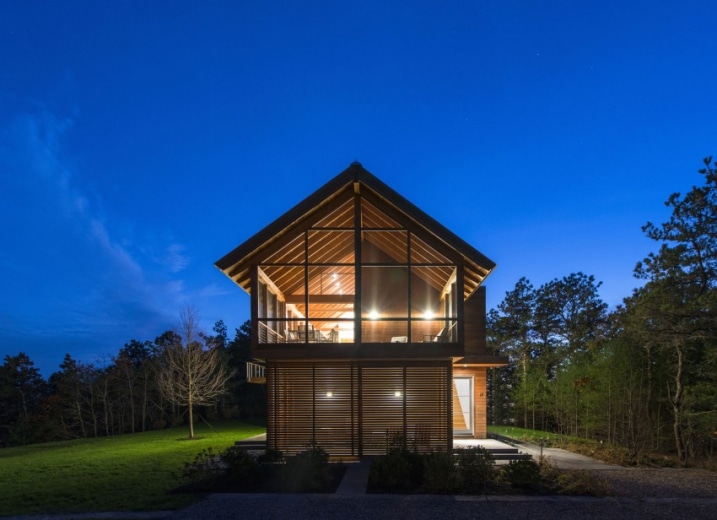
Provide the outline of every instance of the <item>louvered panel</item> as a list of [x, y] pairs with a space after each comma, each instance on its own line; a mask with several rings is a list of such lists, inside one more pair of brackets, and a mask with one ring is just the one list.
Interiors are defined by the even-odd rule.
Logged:
[[288, 365], [270, 365], [267, 370], [269, 407], [268, 434], [269, 447], [280, 450], [286, 455], [292, 455], [304, 450], [313, 439], [330, 454], [336, 456], [358, 456], [358, 409], [357, 405], [358, 383], [355, 375], [356, 369], [349, 363], [344, 364]]
[[365, 367], [361, 369], [362, 409], [362, 446], [364, 455], [376, 455], [385, 454], [388, 445], [395, 436], [404, 434], [403, 429], [403, 367]]
[[354, 374], [355, 369], [350, 364], [343, 364], [329, 365], [317, 364], [315, 368], [315, 405], [316, 423], [315, 438], [318, 445], [334, 456], [353, 456], [358, 455], [358, 422], [357, 407], [351, 401], [355, 402], [357, 393], [357, 383]]
[[306, 366], [284, 366], [269, 365], [267, 379], [269, 383], [268, 401], [270, 413], [268, 433], [268, 446], [279, 450], [287, 454], [291, 454], [303, 451], [313, 438], [313, 369], [310, 365]]
[[450, 412], [450, 368], [446, 366], [438, 366], [414, 367], [408, 366], [406, 370], [406, 386], [405, 390], [406, 412], [406, 435], [409, 447], [414, 447], [420, 452], [447, 450]]

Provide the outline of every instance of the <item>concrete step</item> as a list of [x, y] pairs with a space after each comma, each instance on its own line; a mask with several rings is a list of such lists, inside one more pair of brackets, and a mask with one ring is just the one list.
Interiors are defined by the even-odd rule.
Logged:
[[248, 451], [251, 450], [267, 450], [267, 442], [249, 442], [237, 441], [234, 446], [242, 448]]

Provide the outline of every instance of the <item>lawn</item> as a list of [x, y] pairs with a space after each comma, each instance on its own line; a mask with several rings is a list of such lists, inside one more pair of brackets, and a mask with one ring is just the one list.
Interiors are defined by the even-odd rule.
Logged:
[[530, 442], [536, 444], [542, 443], [546, 445], [564, 444], [566, 441], [573, 440], [579, 441], [580, 439], [543, 431], [507, 426], [496, 426], [492, 425], [488, 427], [488, 434], [495, 434], [514, 439]]
[[195, 433], [197, 439], [188, 441], [186, 427], [115, 437], [47, 443], [22, 447], [0, 449], [0, 516], [48, 513], [70, 513], [115, 511], [176, 509], [186, 505], [196, 498], [192, 495], [167, 493], [179, 484], [176, 477], [186, 462], [191, 461], [198, 452], [209, 447], [218, 452], [232, 445], [235, 441], [265, 432], [265, 427], [234, 421], [216, 422], [210, 427], [204, 424], [196, 426]]

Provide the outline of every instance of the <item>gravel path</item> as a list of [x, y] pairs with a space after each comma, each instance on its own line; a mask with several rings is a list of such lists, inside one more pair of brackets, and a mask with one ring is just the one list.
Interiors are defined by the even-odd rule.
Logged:
[[412, 496], [360, 495], [348, 496], [334, 495], [320, 495], [216, 494], [170, 516], [171, 520], [187, 520], [201, 518], [221, 520], [238, 519], [247, 520], [356, 519], [377, 520], [466, 519], [514, 520], [539, 518], [543, 520], [620, 519], [634, 519], [639, 518], [664, 519], [717, 520], [717, 474], [703, 470], [687, 469], [622, 469], [595, 470], [596, 476], [607, 479], [613, 496], [605, 498], [538, 496], [441, 496], [416, 495]]
[[611, 496], [619, 497], [672, 499], [679, 498], [717, 498], [717, 473], [699, 469], [658, 468], [654, 469], [638, 468], [623, 468], [594, 471], [597, 476], [605, 478], [609, 482]]
[[15, 520], [98, 520], [191, 520], [200, 519], [223, 520], [319, 520], [323, 519], [382, 520], [464, 519], [517, 520], [566, 520], [598, 519], [605, 520], [663, 519], [668, 520], [717, 520], [717, 473], [695, 469], [614, 468], [591, 470], [597, 478], [604, 478], [609, 484], [611, 496], [606, 498], [548, 496], [473, 496], [296, 494], [213, 494], [185, 509], [173, 512], [117, 513], [102, 513], [75, 515], [47, 515], [15, 517]]
[[376, 520], [470, 519], [511, 520], [527, 519], [564, 520], [600, 519], [605, 520], [664, 519], [715, 520], [717, 516], [717, 499], [648, 500], [535, 497], [454, 497], [432, 496], [381, 496], [343, 497], [335, 495], [249, 495], [243, 496], [213, 495], [191, 507], [171, 516], [170, 520], [210, 519], [215, 520], [241, 519], [246, 520], [305, 520], [333, 519]]

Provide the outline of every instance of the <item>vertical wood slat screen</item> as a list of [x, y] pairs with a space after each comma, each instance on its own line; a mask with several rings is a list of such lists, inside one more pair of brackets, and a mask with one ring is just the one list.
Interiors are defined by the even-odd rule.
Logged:
[[[362, 455], [380, 455], [385, 454], [388, 446], [397, 436], [403, 436], [403, 399], [404, 395], [403, 374], [403, 367], [362, 367], [361, 372], [361, 400]], [[396, 392], [401, 393], [397, 397]]]
[[280, 365], [271, 364], [267, 368], [269, 410], [267, 440], [270, 447], [281, 450], [287, 456], [303, 451], [312, 440], [332, 455], [358, 455], [358, 408], [356, 404], [357, 386], [354, 367], [350, 364]]
[[271, 363], [267, 368], [269, 409], [268, 426], [268, 445], [289, 455], [303, 451], [313, 439], [332, 456], [348, 456], [385, 454], [390, 443], [397, 435], [405, 439], [409, 448], [424, 452], [450, 449], [451, 435], [451, 366], [447, 363], [436, 366], [358, 366], [352, 363], [280, 364]]
[[409, 448], [424, 452], [441, 450], [446, 451], [451, 449], [451, 367], [447, 364], [441, 366], [369, 367], [363, 367], [361, 371], [361, 389], [362, 454], [385, 454], [392, 440], [397, 436], [404, 437]]
[[439, 451], [448, 451], [452, 448], [450, 439], [452, 427], [451, 415], [452, 401], [452, 383], [451, 370], [449, 366], [417, 367], [408, 366], [406, 370], [406, 434], [410, 448], [414, 445], [418, 452]]
[[268, 396], [269, 412], [267, 434], [268, 446], [282, 451], [287, 455], [304, 450], [313, 438], [313, 369], [312, 365], [296, 366], [271, 365], [267, 366]]
[[[357, 379], [354, 374], [357, 369], [350, 364], [336, 365], [317, 365], [315, 369], [315, 438], [317, 443], [331, 455], [358, 455], [358, 409], [356, 405], [357, 387]], [[330, 392], [331, 396], [326, 395]]]

